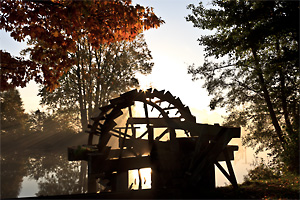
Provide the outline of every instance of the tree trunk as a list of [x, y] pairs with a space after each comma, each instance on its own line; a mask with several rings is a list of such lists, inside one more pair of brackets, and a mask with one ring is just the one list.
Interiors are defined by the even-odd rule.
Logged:
[[258, 75], [258, 77], [259, 83], [263, 92], [263, 94], [265, 101], [266, 102], [270, 117], [271, 117], [272, 123], [275, 129], [275, 131], [279, 139], [284, 150], [285, 150], [286, 141], [284, 139], [282, 131], [275, 114], [274, 110], [266, 84], [264, 79], [262, 70], [260, 66], [257, 58], [256, 51], [252, 49], [253, 56], [254, 56], [256, 71]]
[[81, 76], [80, 63], [79, 58], [80, 60], [80, 55], [78, 55], [80, 53], [79, 51], [79, 47], [78, 47], [77, 58], [77, 69], [76, 71], [78, 83], [77, 82], [78, 90], [78, 98], [80, 109], [81, 122], [82, 128], [82, 130], [84, 133], [87, 127], [87, 117], [86, 108], [84, 106], [84, 101], [82, 91], [82, 80]]
[[285, 89], [285, 80], [284, 75], [281, 69], [280, 70], [280, 89], [281, 93], [280, 97], [281, 97], [283, 111], [288, 134], [294, 134], [294, 132], [290, 121], [289, 114], [287, 106], [287, 101]]
[[[281, 67], [279, 67], [279, 73], [280, 87], [280, 91], [281, 93], [280, 98], [282, 103], [282, 107], [284, 115], [285, 122], [287, 127], [287, 132], [289, 135], [292, 134], [294, 135], [295, 134], [292, 127], [289, 115], [287, 104], [286, 90], [285, 81], [285, 77], [283, 71]], [[278, 58], [280, 58], [280, 49], [279, 42], [277, 39], [276, 43], [276, 47], [277, 53]]]
[[95, 50], [95, 56], [97, 67], [97, 73], [96, 82], [97, 86], [96, 84], [95, 100], [95, 108], [96, 110], [99, 106], [100, 108], [100, 89], [101, 79], [100, 81], [101, 75], [101, 71], [100, 73], [101, 67], [100, 63], [101, 61], [101, 45], [99, 50], [100, 52], [100, 59], [97, 54], [97, 50]]
[[87, 92], [87, 98], [88, 114], [88, 119], [89, 123], [91, 123], [91, 119], [94, 108], [93, 107], [93, 101], [94, 101], [92, 92], [93, 94], [94, 87], [92, 82], [92, 78], [91, 76], [95, 75], [93, 73], [92, 58], [92, 53], [91, 48], [88, 44], [87, 49], [88, 47], [88, 65], [89, 69], [88, 69], [90, 74], [93, 74], [89, 77], [88, 81]]

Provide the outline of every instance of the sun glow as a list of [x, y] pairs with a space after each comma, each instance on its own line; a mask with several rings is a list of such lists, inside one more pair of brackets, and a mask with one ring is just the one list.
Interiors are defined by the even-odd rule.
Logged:
[[152, 172], [151, 168], [141, 168], [143, 169], [139, 169], [129, 170], [128, 173], [128, 177], [129, 177], [128, 181], [128, 185], [130, 190], [138, 190], [139, 188], [140, 182], [141, 180], [141, 189], [150, 189], [151, 187], [151, 182], [152, 184], [151, 177], [151, 172]]
[[139, 89], [143, 91], [145, 91], [150, 88], [153, 88], [150, 76], [152, 75], [145, 75], [138, 73], [137, 72], [136, 76], [139, 82]]

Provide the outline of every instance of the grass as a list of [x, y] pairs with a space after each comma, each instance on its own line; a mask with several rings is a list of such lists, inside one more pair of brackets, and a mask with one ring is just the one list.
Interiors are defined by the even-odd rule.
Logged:
[[250, 180], [246, 181], [242, 184], [240, 184], [238, 189], [233, 189], [232, 186], [222, 187], [217, 188], [217, 198], [234, 199], [300, 199], [299, 188], [300, 175], [286, 174], [278, 178], [262, 180]]

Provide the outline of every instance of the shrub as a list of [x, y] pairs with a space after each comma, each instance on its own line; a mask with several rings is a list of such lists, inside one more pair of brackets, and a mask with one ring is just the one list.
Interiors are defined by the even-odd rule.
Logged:
[[258, 164], [254, 164], [256, 165], [254, 169], [251, 169], [248, 173], [248, 175], [244, 176], [245, 181], [256, 180], [264, 180], [268, 179], [279, 178], [280, 174], [280, 171], [275, 168], [273, 168], [269, 165], [265, 164], [263, 159], [261, 157], [261, 162]]

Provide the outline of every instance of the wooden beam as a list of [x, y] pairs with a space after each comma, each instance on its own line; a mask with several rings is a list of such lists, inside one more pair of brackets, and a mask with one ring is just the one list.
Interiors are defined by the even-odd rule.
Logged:
[[229, 180], [232, 184], [234, 188], [237, 188], [238, 187], [237, 182], [233, 168], [230, 161], [228, 152], [225, 148], [223, 152], [223, 153], [226, 159], [226, 163], [230, 176], [230, 180]]
[[146, 130], [143, 134], [138, 137], [137, 139], [142, 139], [148, 132], [148, 130]]
[[126, 158], [122, 158], [118, 160], [109, 160], [108, 163], [109, 163], [108, 165], [112, 166], [112, 170], [113, 169], [116, 171], [122, 170], [120, 171], [128, 170], [144, 168], [151, 167], [151, 161], [150, 156], [145, 156], [147, 157], [140, 157]]
[[[128, 123], [139, 124], [147, 124], [149, 119], [149, 124], [153, 124], [151, 125], [155, 128], [168, 127], [168, 124], [167, 124], [165, 119], [163, 118], [148, 118], [148, 120], [145, 118], [128, 118]], [[179, 122], [180, 122], [180, 118], [171, 118], [169, 119], [176, 122], [174, 123]]]
[[152, 166], [151, 164], [151, 160], [150, 156], [147, 156], [143, 157], [138, 157], [124, 158], [116, 159], [101, 161], [96, 165], [94, 166], [100, 166], [98, 167], [93, 168], [91, 173], [96, 173], [96, 174], [104, 172], [123, 171], [134, 170], [132, 169], [148, 168]]
[[165, 129], [160, 135], [155, 138], [155, 140], [159, 141], [166, 133], [168, 133], [169, 130], [167, 129]]
[[[136, 138], [136, 129], [134, 128], [134, 124], [130, 123], [129, 123], [131, 127], [129, 128], [132, 128], [132, 137], [135, 138]], [[132, 110], [130, 105], [128, 108], [129, 113], [129, 117], [132, 118]]]
[[[169, 125], [164, 118], [148, 118], [150, 124], [152, 124], [153, 128], [161, 128], [166, 127], [166, 128], [170, 126], [170, 128], [186, 130], [190, 131], [191, 135], [192, 136], [196, 136], [205, 135], [209, 139], [213, 139], [220, 131], [223, 127], [218, 125], [212, 125], [196, 123], [191, 122], [187, 121], [181, 121], [179, 117], [177, 118], [170, 118], [170, 120]], [[233, 138], [240, 138], [240, 128], [228, 127], [226, 127], [227, 129], [228, 134]], [[128, 123], [139, 124], [147, 124], [147, 119], [145, 118], [128, 118]]]
[[[228, 145], [227, 146], [225, 149], [228, 153], [228, 159], [230, 160], [234, 160], [234, 151], [238, 151], [238, 146]], [[217, 161], [219, 162], [224, 161], [226, 161], [226, 159], [227, 159], [223, 153], [222, 153], [217, 157]]]
[[226, 128], [227, 130], [227, 134], [228, 134], [233, 138], [240, 138], [240, 128], [230, 127], [225, 127], [217, 125], [212, 125], [196, 123], [191, 122], [187, 121], [182, 121], [178, 124], [180, 124], [181, 128], [185, 130], [189, 130], [191, 134], [191, 136], [199, 136], [201, 133], [202, 135], [204, 134], [210, 137], [215, 137], [220, 132], [222, 128]]
[[148, 141], [150, 146], [152, 146], [154, 139], [154, 135], [153, 128], [150, 124], [149, 116], [148, 111], [147, 103], [145, 101], [144, 103], [144, 107], [145, 115], [146, 123], [148, 134]]
[[[131, 136], [126, 134], [126, 136], [125, 133], [122, 132], [115, 129], [110, 130], [113, 132], [119, 133], [120, 135], [119, 135], [117, 136], [110, 132], [110, 134], [111, 134], [117, 137], [121, 138], [121, 135], [120, 137], [121, 134], [124, 138], [125, 135], [126, 137], [131, 138]], [[126, 129], [125, 128], [125, 130], [126, 130]]]
[[[123, 149], [122, 156], [123, 158], [130, 157], [136, 157], [137, 155], [141, 155], [145, 154], [150, 153], [150, 149], [146, 148], [142, 149], [139, 149], [139, 151], [135, 153], [136, 149]], [[121, 149], [114, 149], [110, 151], [108, 158], [111, 159], [115, 159], [119, 158], [120, 150]]]

